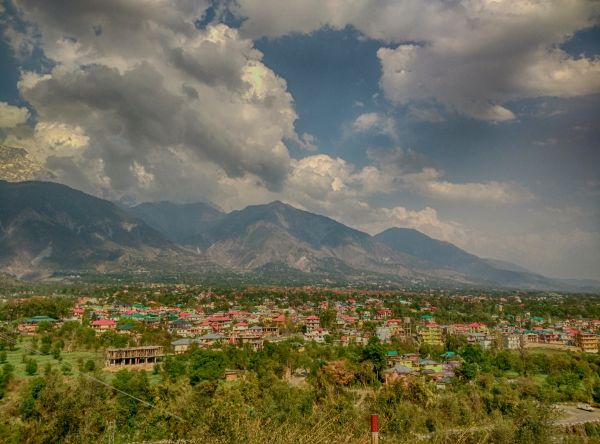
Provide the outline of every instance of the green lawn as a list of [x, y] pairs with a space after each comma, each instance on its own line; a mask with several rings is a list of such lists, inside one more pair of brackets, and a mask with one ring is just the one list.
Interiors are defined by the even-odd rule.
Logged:
[[[65, 352], [61, 353], [61, 360], [54, 359], [52, 355], [43, 355], [31, 352], [32, 344], [31, 337], [23, 337], [20, 342], [16, 344], [15, 350], [5, 350], [7, 354], [7, 362], [11, 364], [14, 368], [14, 375], [20, 378], [28, 378], [40, 375], [44, 373], [45, 366], [50, 363], [51, 367], [60, 370], [64, 363], [70, 364], [71, 368], [71, 374], [78, 375], [79, 361], [85, 362], [92, 359], [95, 363], [97, 369], [102, 369], [104, 365], [103, 352], [83, 351]], [[31, 376], [26, 373], [25, 368], [26, 364], [23, 361], [23, 354], [28, 359], [34, 359], [38, 365], [38, 369], [36, 374]], [[153, 385], [160, 383], [160, 375], [154, 374], [152, 370], [148, 370], [147, 373], [149, 382]], [[110, 383], [114, 377], [115, 372], [103, 372], [106, 381]]]
[[31, 353], [26, 347], [31, 348], [31, 338], [24, 338], [23, 342], [17, 344], [14, 351], [6, 350], [7, 356], [7, 360], [14, 368], [14, 374], [19, 377], [28, 377], [25, 371], [25, 364], [23, 361], [23, 354], [28, 359], [34, 359], [38, 365], [38, 370], [37, 374], [43, 373], [45, 367], [48, 362], [54, 368], [60, 369], [63, 363], [68, 363], [75, 372], [78, 367], [78, 360], [82, 359], [84, 362], [91, 359], [95, 362], [99, 369], [102, 365], [102, 354], [99, 352], [93, 352], [81, 351], [61, 354], [62, 360], [56, 360], [50, 355], [42, 355], [38, 353]]

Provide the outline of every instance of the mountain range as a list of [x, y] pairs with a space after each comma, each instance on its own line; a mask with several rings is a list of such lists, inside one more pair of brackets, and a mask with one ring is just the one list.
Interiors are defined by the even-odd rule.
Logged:
[[228, 274], [252, 281], [309, 282], [412, 284], [458, 286], [477, 286], [531, 289], [590, 290], [600, 287], [600, 282], [551, 279], [506, 262], [481, 258], [446, 242], [434, 239], [416, 230], [405, 228], [391, 228], [374, 236], [347, 226], [327, 217], [308, 212], [278, 201], [263, 205], [253, 205], [227, 214], [209, 203], [178, 204], [166, 201], [146, 203], [126, 208], [57, 183], [30, 181], [17, 183], [0, 181], [0, 271], [20, 277], [40, 278], [67, 271], [87, 271], [99, 273], [112, 270], [161, 271], [173, 270], [201, 275]]

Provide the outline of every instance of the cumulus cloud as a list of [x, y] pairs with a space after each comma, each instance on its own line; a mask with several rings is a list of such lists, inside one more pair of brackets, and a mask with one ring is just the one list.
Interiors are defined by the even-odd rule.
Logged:
[[24, 107], [13, 106], [5, 102], [0, 102], [0, 128], [13, 128], [26, 122], [30, 115], [28, 109]]
[[[382, 68], [381, 86], [387, 98], [396, 103], [411, 106], [412, 114], [438, 119], [431, 107], [432, 102], [476, 119], [499, 122], [517, 118], [507, 103], [516, 99], [545, 96], [570, 97], [600, 92], [600, 60], [583, 56], [575, 59], [560, 49], [560, 45], [577, 31], [595, 25], [600, 11], [600, 3], [586, 0], [560, 0], [540, 1], [518, 0], [429, 1], [361, 0], [349, 2], [337, 0], [272, 2], [260, 0], [238, 0], [235, 12], [246, 19], [242, 29], [247, 35], [276, 37], [290, 33], [308, 33], [325, 26], [341, 29], [350, 24], [368, 37], [389, 44], [377, 51]], [[419, 112], [419, 107], [429, 112]]]
[[443, 179], [444, 173], [433, 165], [428, 158], [417, 152], [397, 147], [393, 149], [372, 149], [367, 152], [377, 168], [367, 171], [370, 180], [377, 183], [380, 191], [391, 192], [400, 189], [408, 189], [427, 197], [439, 200], [480, 204], [514, 204], [529, 201], [534, 197], [532, 193], [515, 183], [493, 181], [457, 183]]
[[398, 140], [398, 135], [396, 125], [394, 118], [385, 115], [381, 113], [370, 112], [368, 113], [363, 113], [356, 118], [352, 124], [353, 130], [358, 133], [362, 133], [373, 132], [379, 134], [385, 135], [394, 140]]
[[447, 240], [463, 238], [464, 233], [460, 224], [440, 219], [436, 210], [428, 206], [421, 209], [413, 210], [400, 206], [371, 206], [369, 198], [374, 194], [381, 192], [381, 186], [373, 186], [381, 177], [381, 173], [374, 165], [358, 169], [341, 158], [333, 158], [327, 155], [314, 155], [292, 162], [292, 170], [283, 192], [284, 198], [291, 203], [312, 211], [328, 215], [350, 225], [374, 234], [392, 226], [408, 227], [417, 229], [435, 237]]
[[423, 193], [443, 200], [456, 201], [487, 202], [494, 204], [508, 204], [525, 202], [533, 198], [533, 195], [528, 191], [512, 183], [504, 183], [495, 181], [479, 183], [453, 183], [446, 181], [432, 181], [421, 185]]
[[280, 190], [290, 167], [290, 157], [284, 141], [293, 140], [312, 150], [315, 141], [308, 135], [300, 138], [293, 127], [297, 116], [285, 81], [262, 63], [262, 53], [254, 48], [253, 41], [241, 37], [238, 31], [222, 24], [215, 24], [199, 31], [194, 24], [208, 5], [204, 2], [171, 0], [126, 2], [115, 0], [98, 2], [60, 1], [60, 5], [30, 0], [18, 0], [20, 20], [38, 30], [40, 50], [55, 64], [47, 74], [24, 72], [19, 82], [19, 92], [37, 111], [37, 124], [30, 139], [22, 138], [21, 145], [28, 146], [37, 158], [44, 160], [50, 176], [58, 180], [91, 191], [103, 186], [117, 197], [127, 196], [145, 199], [165, 197], [158, 192], [175, 178], [192, 182], [180, 187], [198, 192], [208, 176], [217, 181], [224, 176], [235, 178], [248, 175], [267, 189]]

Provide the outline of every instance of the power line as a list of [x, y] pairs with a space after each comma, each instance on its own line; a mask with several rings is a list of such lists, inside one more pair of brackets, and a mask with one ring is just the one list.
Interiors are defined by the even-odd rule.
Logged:
[[[131, 398], [151, 408], [160, 410], [164, 413], [183, 422], [186, 422], [186, 420], [177, 415], [170, 412], [168, 410], [162, 409], [151, 403], [145, 400], [141, 399], [114, 386], [100, 379], [88, 374], [82, 372], [77, 369], [77, 373], [82, 376], [94, 381], [111, 389], [115, 391]], [[0, 339], [4, 339], [6, 341], [10, 341], [17, 344], [16, 340], [0, 332]], [[43, 356], [43, 354], [37, 350], [26, 346], [22, 344], [21, 345], [22, 348], [29, 351]]]

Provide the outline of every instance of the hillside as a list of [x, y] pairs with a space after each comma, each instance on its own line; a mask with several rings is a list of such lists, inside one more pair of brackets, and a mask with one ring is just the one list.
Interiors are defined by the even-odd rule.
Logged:
[[93, 268], [123, 264], [132, 259], [156, 259], [160, 256], [177, 252], [178, 247], [140, 220], [132, 217], [112, 203], [59, 184], [46, 182], [28, 182], [12, 183], [0, 181], [0, 263], [4, 271], [20, 276], [47, 270]]
[[391, 228], [375, 236], [356, 230], [327, 217], [298, 209], [278, 201], [262, 205], [254, 205], [226, 214], [207, 204], [145, 203], [129, 209], [123, 209], [112, 203], [59, 184], [47, 182], [27, 182], [13, 183], [0, 181], [0, 264], [2, 271], [16, 276], [33, 278], [71, 270], [98, 272], [113, 271], [171, 273], [190, 273], [197, 276], [224, 276], [228, 279], [256, 282], [326, 282], [378, 283], [434, 285], [507, 287], [529, 289], [590, 289], [590, 283], [550, 279], [510, 264], [480, 258], [449, 243], [431, 238], [415, 230], [403, 228]]

